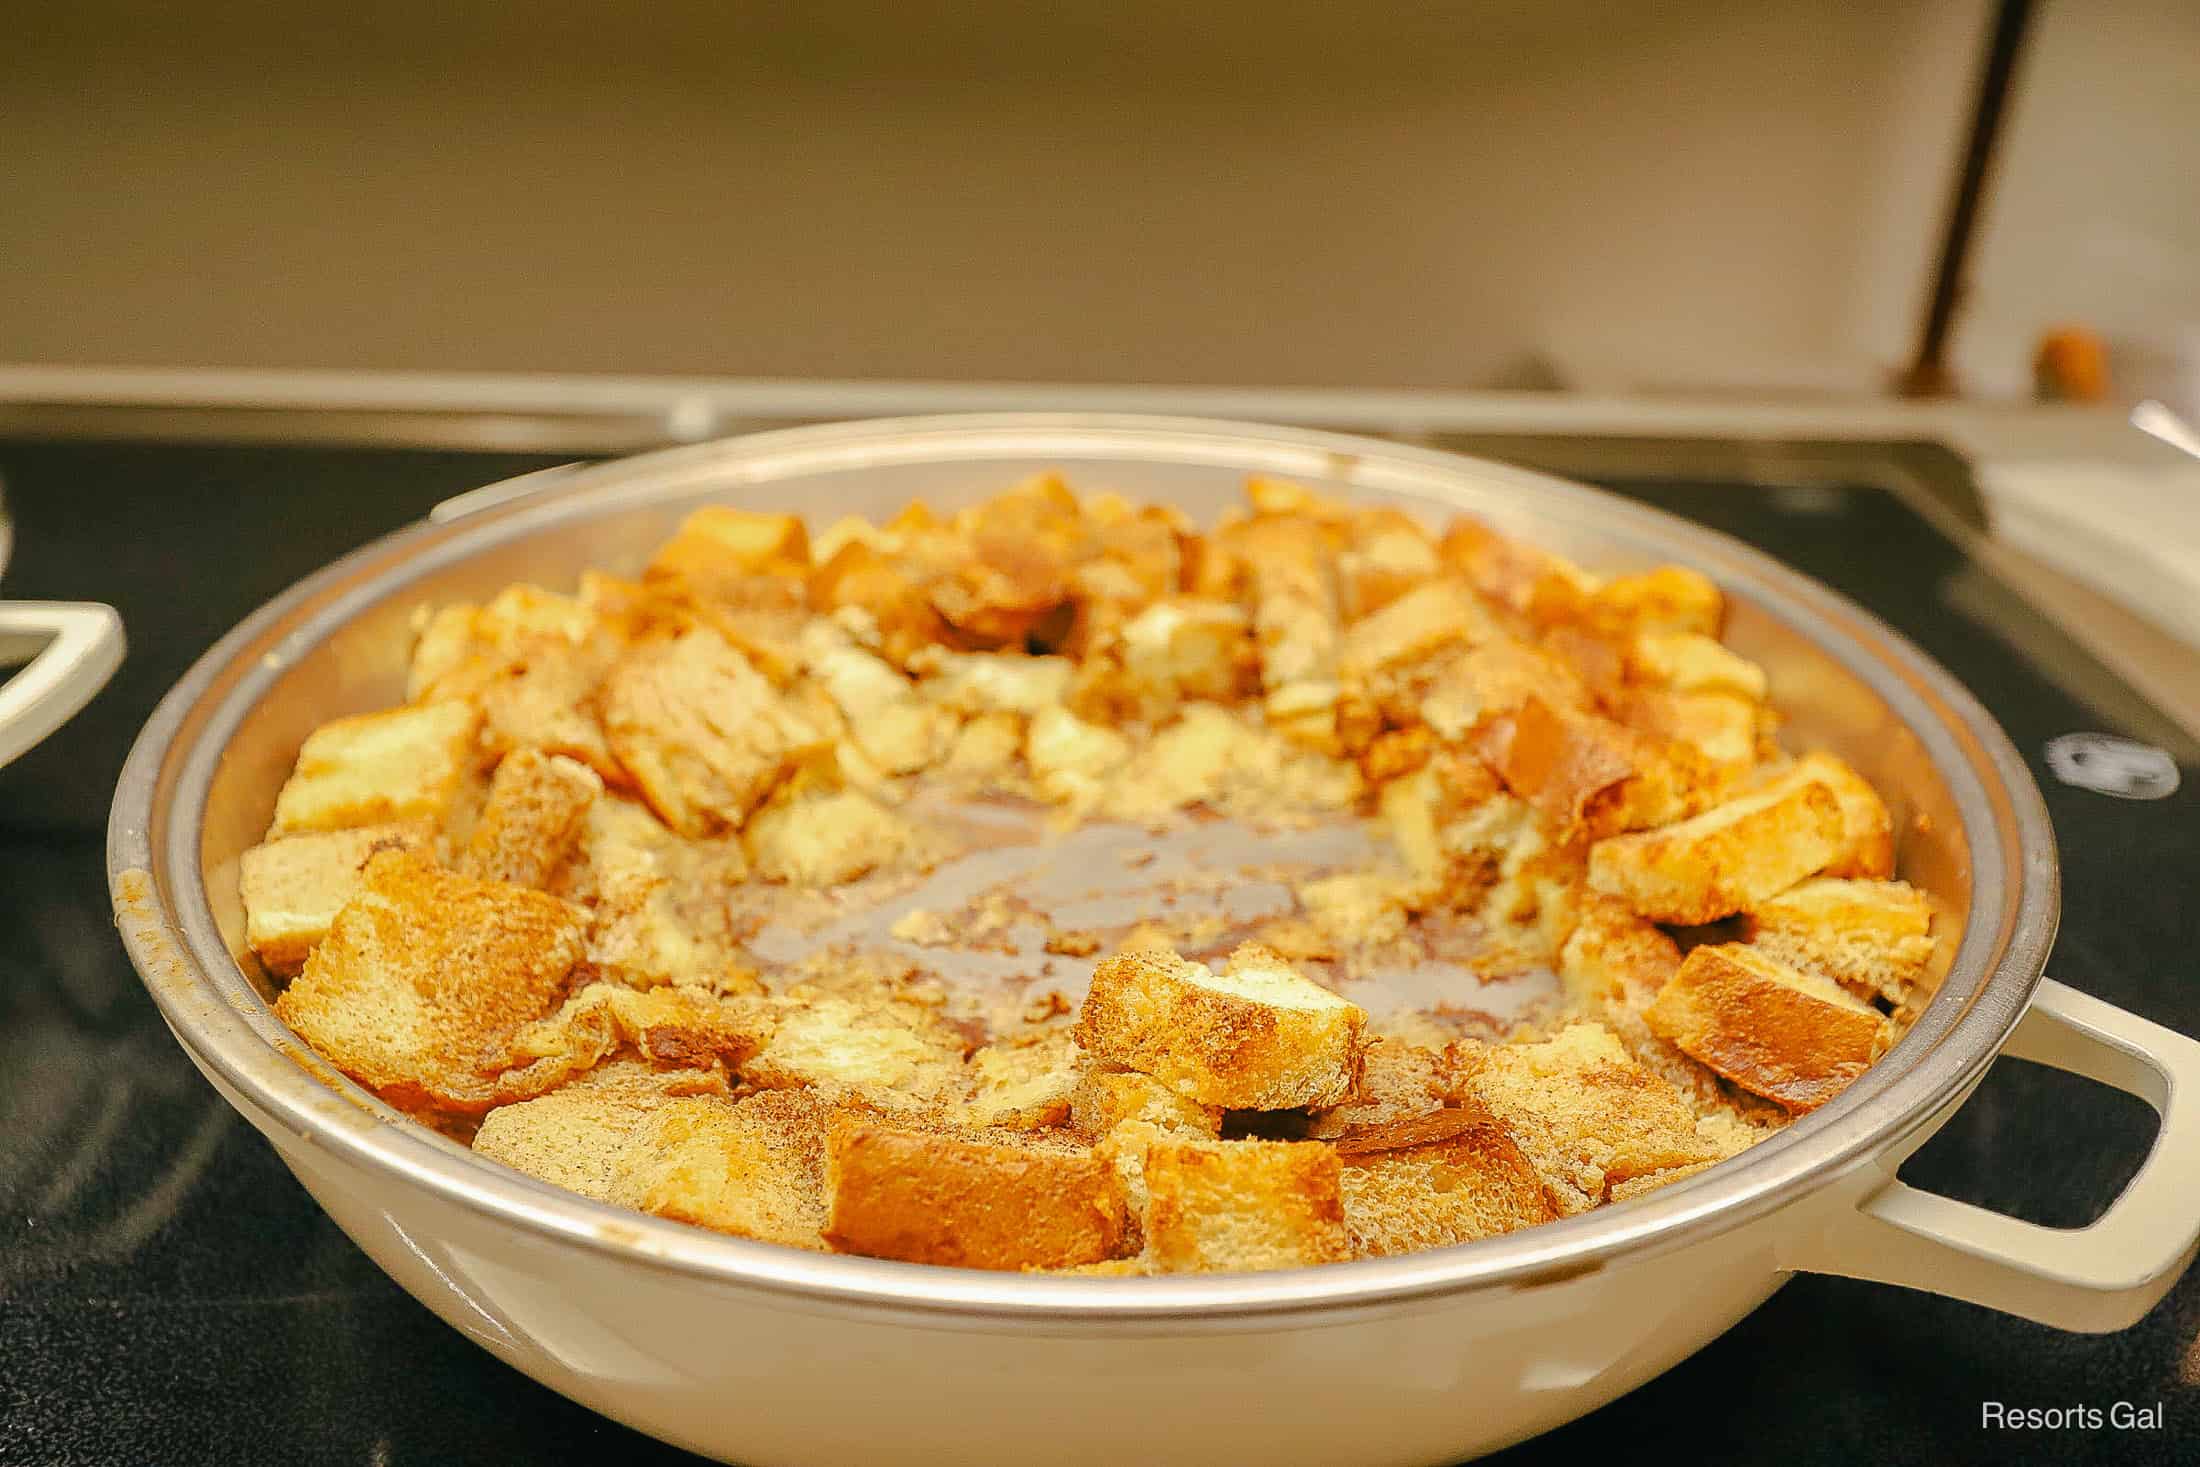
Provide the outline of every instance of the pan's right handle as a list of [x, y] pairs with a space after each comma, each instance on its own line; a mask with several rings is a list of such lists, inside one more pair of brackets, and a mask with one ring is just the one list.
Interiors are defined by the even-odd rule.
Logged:
[[94, 603], [56, 602], [0, 602], [0, 666], [27, 663], [0, 685], [0, 766], [6, 765], [60, 727], [95, 696], [119, 666], [124, 652], [123, 623], [112, 607]]
[[2070, 1330], [2104, 1332], [2134, 1324], [2170, 1289], [2200, 1247], [2200, 1043], [2050, 979], [2043, 981], [2003, 1053], [2088, 1077], [2146, 1100], [2161, 1117], [2152, 1150], [2123, 1192], [2094, 1223], [2079, 1229], [2047, 1228], [1892, 1181], [1784, 1261], [1810, 1271], [1888, 1282], [1943, 1294]]

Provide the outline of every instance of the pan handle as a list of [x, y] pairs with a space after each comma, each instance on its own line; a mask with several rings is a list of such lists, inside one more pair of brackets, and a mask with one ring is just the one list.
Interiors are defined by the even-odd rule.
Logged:
[[2148, 1101], [2161, 1118], [2150, 1153], [2123, 1192], [2093, 1224], [2072, 1230], [2040, 1226], [1891, 1180], [1805, 1245], [1791, 1267], [1924, 1289], [2074, 1331], [2104, 1332], [2132, 1325], [2163, 1297], [2194, 1257], [2200, 1236], [2200, 1043], [2050, 979], [2042, 981], [2003, 1053], [2094, 1079]]
[[0, 667], [28, 663], [0, 685], [0, 767], [7, 764], [64, 724], [107, 683], [123, 658], [124, 640], [121, 619], [114, 609], [103, 604], [68, 602], [0, 602]]

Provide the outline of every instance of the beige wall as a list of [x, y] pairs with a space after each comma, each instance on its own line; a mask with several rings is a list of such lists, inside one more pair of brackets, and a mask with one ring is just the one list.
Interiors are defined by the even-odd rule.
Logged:
[[1545, 355], [1592, 379], [1869, 383], [1906, 349], [1964, 106], [1984, 0], [1589, 3], [1007, 3], [748, 5], [537, 5], [492, 18], [418, 0], [333, 19], [314, 7], [162, 7], [106, 0], [40, 16], [9, 60], [0, 99], [0, 361], [1446, 386], [1518, 380]]

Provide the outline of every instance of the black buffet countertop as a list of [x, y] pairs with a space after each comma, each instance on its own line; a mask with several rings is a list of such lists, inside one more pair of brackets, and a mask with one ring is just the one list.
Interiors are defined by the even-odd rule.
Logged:
[[[109, 600], [123, 612], [132, 650], [115, 682], [76, 723], [0, 775], [0, 1463], [657, 1463], [693, 1460], [592, 1415], [501, 1365], [402, 1293], [325, 1219], [263, 1141], [204, 1084], [162, 1026], [112, 931], [102, 865], [103, 822], [123, 753], [159, 695], [214, 638], [283, 585], [460, 490], [557, 461], [538, 456], [405, 450], [0, 440], [0, 474], [19, 532], [8, 597]], [[1686, 1364], [1599, 1412], [1506, 1454], [1505, 1460], [1702, 1460], [2172, 1463], [2200, 1458], [2200, 1272], [2133, 1330], [2079, 1337], [1893, 1287], [1806, 1276]], [[1641, 477], [1614, 486], [1749, 539], [1870, 605], [1953, 669], [2003, 722], [2046, 790], [2065, 861], [2065, 914], [2052, 972], [2157, 1022], [2200, 1033], [2200, 921], [2191, 902], [2200, 868], [2200, 754], [2186, 737], [1879, 484], [1778, 486]], [[2079, 1226], [2095, 1215], [2143, 1159], [2152, 1119], [2140, 1102], [2039, 1067], [2004, 1061], [1952, 1124], [1905, 1168], [1906, 1180], [2048, 1225]], [[2160, 801], [2115, 800], [2052, 780], [2040, 751], [2051, 737], [2077, 731], [2119, 732], [2172, 750], [2185, 784]], [[2164, 1407], [2159, 1430], [2023, 1433], [1982, 1428], [1982, 1403], [2109, 1406], [2119, 1400]]]

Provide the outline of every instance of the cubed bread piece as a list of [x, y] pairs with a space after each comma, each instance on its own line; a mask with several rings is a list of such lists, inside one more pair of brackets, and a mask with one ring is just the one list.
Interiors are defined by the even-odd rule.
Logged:
[[1583, 615], [1592, 626], [1614, 633], [1691, 633], [1715, 640], [1724, 617], [1723, 597], [1715, 584], [1699, 572], [1670, 564], [1645, 572], [1611, 578], [1587, 596]]
[[1341, 601], [1347, 622], [1355, 621], [1385, 609], [1437, 576], [1441, 568], [1434, 537], [1410, 515], [1387, 507], [1354, 512], [1350, 524], [1350, 542], [1338, 555]]
[[1505, 1122], [1546, 1183], [1557, 1211], [1570, 1215], [1603, 1201], [1609, 1186], [1644, 1173], [1714, 1158], [1715, 1153], [1696, 1132], [1696, 1113], [1677, 1090], [1638, 1064], [1601, 1023], [1571, 1023], [1547, 1041], [1489, 1046], [1461, 1040], [1448, 1053], [1465, 1095]]
[[415, 850], [433, 854], [435, 830], [428, 822], [414, 821], [296, 835], [270, 841], [245, 852], [240, 861], [240, 894], [247, 914], [247, 941], [271, 971], [288, 976], [299, 971], [311, 949], [324, 939], [339, 910], [358, 888], [362, 866], [380, 850]]
[[1641, 777], [1658, 755], [1648, 741], [1625, 727], [1585, 711], [1555, 707], [1532, 695], [1513, 711], [1487, 720], [1475, 732], [1472, 746], [1512, 793], [1529, 803], [1560, 833], [1618, 828], [1617, 817], [1629, 783]]
[[1394, 1123], [1427, 1116], [1452, 1105], [1457, 1089], [1443, 1051], [1386, 1036], [1372, 1039], [1365, 1052], [1363, 1079], [1358, 1097], [1341, 1105], [1317, 1112], [1311, 1117], [1306, 1133], [1310, 1138], [1335, 1140]]
[[474, 1114], [517, 1097], [500, 1079], [507, 1036], [556, 1007], [583, 946], [584, 916], [577, 908], [544, 893], [446, 872], [416, 853], [383, 851], [368, 860], [357, 892], [275, 1006], [286, 1023], [340, 1070], [400, 1107], [436, 1106]]
[[919, 687], [924, 696], [943, 707], [971, 717], [989, 713], [1010, 713], [1028, 717], [1063, 703], [1075, 674], [1075, 665], [1068, 657], [1007, 652], [971, 653], [929, 649], [911, 661], [921, 678]]
[[314, 730], [302, 745], [295, 769], [279, 792], [271, 836], [424, 819], [439, 826], [449, 817], [475, 772], [475, 737], [480, 715], [470, 704], [451, 702], [405, 707], [335, 720]]
[[589, 767], [573, 760], [524, 747], [506, 756], [494, 772], [487, 800], [457, 866], [467, 875], [523, 886], [543, 887], [572, 856], [583, 836], [588, 811], [603, 790], [602, 780]]
[[965, 1077], [962, 1039], [929, 1012], [909, 1004], [796, 993], [789, 996], [769, 1044], [743, 1067], [743, 1080], [765, 1088], [815, 1087], [830, 1094], [852, 1096], [884, 1109], [925, 1109], [960, 1093]]
[[1744, 910], [1828, 866], [1845, 849], [1842, 805], [1825, 785], [1809, 780], [1779, 780], [1745, 793], [1675, 825], [1600, 840], [1589, 851], [1588, 878], [1591, 888], [1627, 902], [1639, 914], [1656, 921], [1698, 926]]
[[1339, 1142], [1344, 1217], [1355, 1257], [1379, 1257], [1474, 1241], [1555, 1219], [1556, 1215], [1539, 1175], [1503, 1124], [1481, 1111], [1454, 1109], [1424, 1119], [1405, 1145], [1376, 1145], [1389, 1137]]
[[1782, 962], [1828, 974], [1861, 997], [1881, 996], [1898, 1005], [1905, 1000], [1926, 971], [1934, 955], [1930, 907], [1923, 893], [1903, 882], [1824, 878], [1804, 882], [1759, 904], [1748, 916], [1752, 944]]
[[812, 618], [800, 635], [805, 668], [833, 702], [846, 723], [850, 738], [870, 763], [889, 776], [908, 774], [928, 767], [945, 754], [955, 729], [954, 715], [920, 696], [914, 683], [880, 657], [856, 645], [844, 630], [828, 620]]
[[1616, 1184], [1611, 1188], [1610, 1201], [1614, 1203], [1629, 1201], [1649, 1194], [1663, 1187], [1701, 1173], [1718, 1163], [1702, 1162], [1644, 1175]]
[[1655, 924], [1635, 914], [1625, 903], [1594, 893], [1584, 893], [1576, 908], [1574, 929], [1561, 950], [1559, 972], [1569, 996], [1580, 1002], [1594, 1002], [1622, 994], [1654, 995], [1680, 966], [1681, 954], [1676, 942]]
[[481, 757], [492, 761], [518, 748], [532, 748], [582, 761], [608, 779], [623, 780], [625, 775], [611, 754], [598, 709], [600, 686], [620, 646], [620, 635], [589, 603], [524, 584], [506, 588], [482, 608], [445, 607], [427, 622], [415, 650], [408, 680], [409, 697], [420, 702], [463, 701], [483, 714], [477, 740]]
[[1495, 878], [1502, 858], [1532, 817], [1528, 805], [1508, 793], [1483, 763], [1468, 753], [1442, 750], [1414, 772], [1383, 784], [1377, 806], [1390, 836], [1434, 905], [1460, 906]]
[[898, 864], [918, 849], [917, 833], [905, 818], [860, 790], [799, 776], [785, 785], [751, 816], [742, 839], [756, 872], [766, 880], [810, 887], [835, 886]]
[[541, 1093], [625, 1050], [661, 1069], [701, 1071], [721, 1075], [758, 1052], [772, 1033], [773, 1017], [766, 1004], [744, 997], [724, 997], [702, 989], [667, 985], [640, 991], [612, 981], [589, 982], [545, 1018], [516, 1028], [504, 1046], [499, 1084], [506, 1094]]
[[1218, 535], [1243, 562], [1251, 584], [1251, 604], [1265, 715], [1270, 726], [1298, 745], [1326, 752], [1338, 750], [1337, 714], [1341, 693], [1337, 663], [1341, 626], [1333, 533], [1311, 519], [1296, 515], [1264, 513], [1227, 528]]
[[676, 1099], [648, 1112], [627, 1132], [614, 1157], [606, 1200], [659, 1216], [747, 1238], [822, 1251], [827, 1212], [824, 1182], [828, 1105], [807, 1091], [766, 1091], [736, 1101], [718, 1095]]
[[1365, 1015], [1360, 1008], [1302, 977], [1266, 948], [1250, 943], [1238, 949], [1221, 973], [1168, 952], [1121, 952], [1099, 964], [1074, 1031], [1079, 1045], [1099, 1059], [1152, 1075], [1200, 1104], [1266, 1110], [1337, 1104], [1355, 1094], [1361, 1074]]
[[1509, 636], [1498, 635], [1465, 651], [1439, 657], [1426, 664], [1427, 673], [1408, 684], [1415, 692], [1408, 709], [1386, 701], [1383, 711], [1395, 723], [1423, 723], [1440, 739], [1454, 744], [1466, 740], [1487, 720], [1516, 711], [1532, 697], [1554, 708], [1587, 710], [1590, 700], [1586, 685], [1570, 666], [1545, 649]]
[[819, 750], [819, 735], [789, 708], [777, 690], [715, 631], [696, 626], [673, 638], [633, 650], [612, 673], [604, 687], [605, 722], [612, 749], [662, 819], [680, 833], [700, 838], [738, 828], [799, 761]]
[[1281, 1269], [1338, 1261], [1350, 1257], [1350, 1241], [1345, 1222], [1340, 1159], [1325, 1143], [1256, 1140], [1220, 1141], [1161, 1136], [1146, 1149], [1144, 1176], [1149, 1195], [1144, 1221], [1145, 1255], [1158, 1273]]
[[684, 1096], [725, 1087], [723, 1078], [690, 1071], [663, 1071], [637, 1059], [608, 1061], [539, 1097], [497, 1107], [483, 1119], [471, 1145], [476, 1153], [553, 1184], [598, 1200], [608, 1200], [618, 1179], [622, 1147], [637, 1126], [653, 1112]]
[[1077, 1136], [1095, 1142], [1124, 1122], [1142, 1122], [1168, 1132], [1213, 1137], [1219, 1134], [1222, 1116], [1220, 1107], [1201, 1105], [1148, 1075], [1132, 1071], [1087, 1069], [1079, 1076], [1070, 1098], [1070, 1127]]
[[1030, 721], [1023, 752], [1034, 782], [1044, 799], [1076, 808], [1087, 808], [1102, 799], [1106, 779], [1129, 762], [1132, 748], [1127, 738], [1116, 730], [1084, 721], [1061, 706], [1043, 708]]
[[921, 576], [899, 558], [893, 547], [898, 538], [880, 530], [877, 544], [855, 539], [830, 546], [822, 539], [816, 547], [819, 563], [809, 579], [809, 603], [820, 612], [860, 613], [875, 628], [881, 650], [890, 661], [907, 666], [922, 652], [936, 647], [947, 634], [946, 623], [932, 604]]
[[1894, 873], [1893, 820], [1878, 792], [1849, 765], [1828, 753], [1811, 753], [1774, 778], [1776, 783], [1814, 782], [1831, 792], [1840, 806], [1842, 818], [1841, 850], [1822, 872], [1833, 877], [1886, 878]]
[[730, 992], [753, 985], [739, 959], [735, 931], [723, 892], [747, 876], [747, 858], [737, 840], [689, 841], [667, 830], [639, 802], [609, 797], [595, 801], [584, 818], [583, 859], [570, 864], [560, 879], [561, 893], [593, 902], [588, 948], [588, 963], [603, 976], [636, 988], [676, 982]]
[[1645, 1014], [1651, 1027], [1697, 1060], [1744, 1089], [1803, 1114], [1834, 1098], [1875, 1060], [1888, 1036], [1880, 1013], [1823, 975], [1787, 965], [1763, 952], [1737, 943], [1694, 948]]
[[1256, 663], [1250, 623], [1244, 612], [1230, 603], [1195, 597], [1173, 597], [1152, 603], [1123, 625], [1121, 653], [1125, 678], [1159, 712], [1184, 699], [1233, 700], [1249, 689]]
[[730, 506], [706, 506], [688, 515], [671, 539], [658, 548], [647, 569], [651, 578], [678, 579], [705, 596], [722, 594], [728, 582], [738, 583], [759, 576], [805, 578], [811, 564], [806, 526], [798, 514], [753, 511]]
[[1472, 590], [1455, 578], [1428, 581], [1352, 624], [1345, 630], [1339, 652], [1340, 673], [1349, 684], [1370, 688], [1449, 648], [1473, 646], [1489, 640], [1498, 633], [1492, 616]]
[[839, 1251], [906, 1261], [986, 1269], [1057, 1268], [1095, 1262], [1116, 1255], [1124, 1232], [1122, 1206], [1111, 1167], [1087, 1151], [1037, 1143], [1012, 1146], [969, 1140], [931, 1130], [896, 1128], [859, 1115], [842, 1115], [831, 1131], [829, 1171], [830, 1211], [825, 1237]]
[[1439, 543], [1439, 559], [1463, 574], [1481, 594], [1519, 614], [1542, 623], [1577, 617], [1587, 596], [1599, 585], [1597, 578], [1564, 558], [1507, 538], [1475, 518], [1461, 514], [1453, 520]]
[[1666, 688], [1622, 688], [1605, 700], [1614, 719], [1638, 733], [1683, 744], [1700, 755], [1709, 767], [1728, 780], [1746, 775], [1757, 762], [1764, 730], [1762, 706], [1727, 692], [1680, 692]]
[[1002, 1041], [985, 1046], [972, 1054], [968, 1062], [968, 1094], [953, 1111], [956, 1121], [964, 1126], [1033, 1130], [1063, 1126], [1070, 1118], [1072, 1097], [1081, 1080], [1077, 1051], [1066, 1029], [1052, 1029], [1022, 1038], [1024, 1042]]
[[1628, 679], [1686, 693], [1714, 692], [1735, 695], [1751, 703], [1762, 702], [1767, 695], [1767, 678], [1762, 668], [1734, 653], [1712, 637], [1694, 632], [1652, 632], [1636, 635], [1625, 651], [1625, 674]]

